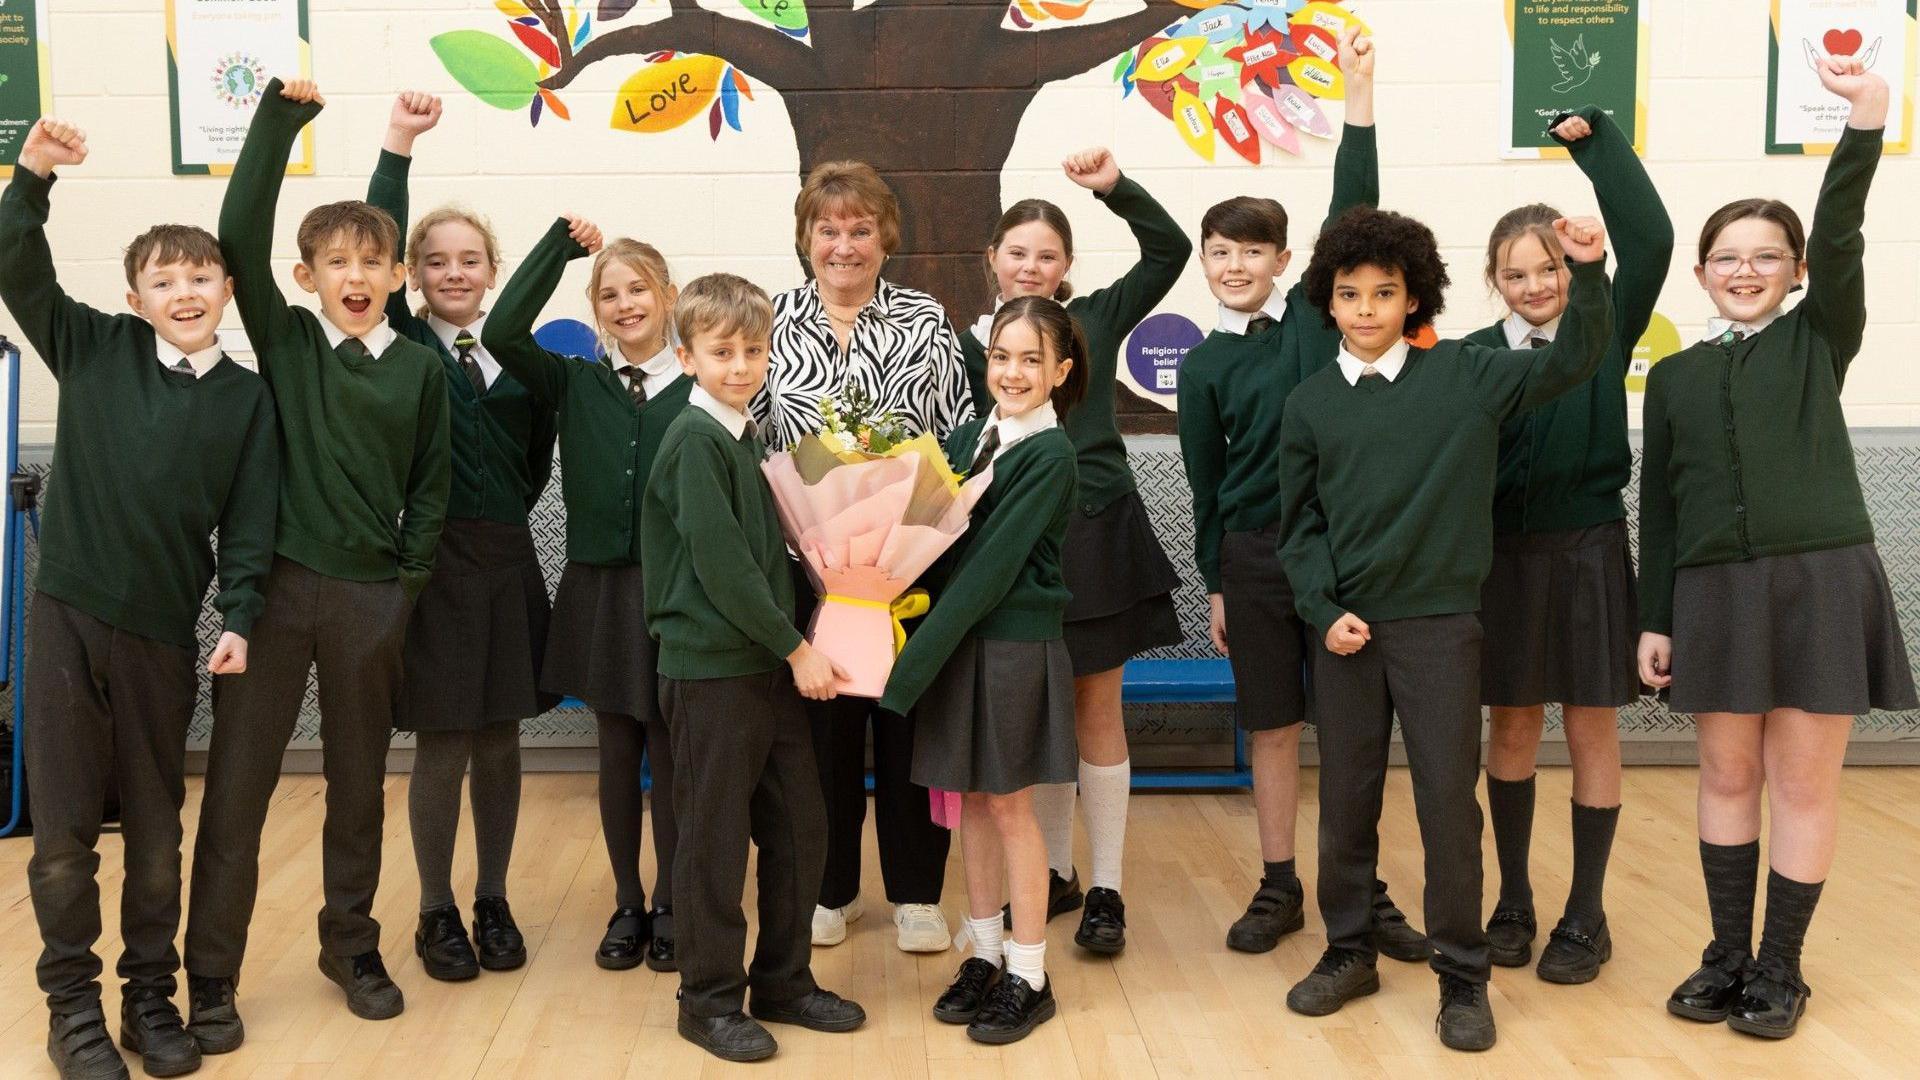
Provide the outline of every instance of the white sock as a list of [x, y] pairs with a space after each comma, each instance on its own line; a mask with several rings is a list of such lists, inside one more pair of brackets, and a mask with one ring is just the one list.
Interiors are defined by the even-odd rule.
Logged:
[[1071, 877], [1073, 869], [1073, 814], [1078, 785], [1072, 783], [1035, 785], [1031, 796], [1034, 812], [1044, 836], [1049, 866], [1063, 878]]
[[1119, 891], [1122, 883], [1122, 867], [1130, 785], [1130, 759], [1113, 766], [1096, 766], [1082, 759], [1079, 764], [1081, 811], [1088, 834], [1092, 858], [1091, 886]]
[[1036, 991], [1044, 988], [1047, 982], [1044, 965], [1046, 945], [1044, 939], [1040, 943], [1029, 945], [1007, 940], [1004, 947], [1007, 972], [1020, 977], [1031, 985]]
[[989, 961], [997, 967], [1004, 965], [1004, 938], [1003, 917], [999, 912], [987, 918], [967, 918], [968, 932], [972, 940], [972, 956]]

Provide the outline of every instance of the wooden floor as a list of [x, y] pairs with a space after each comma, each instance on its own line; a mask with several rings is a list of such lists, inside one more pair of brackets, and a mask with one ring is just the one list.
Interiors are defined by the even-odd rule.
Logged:
[[[1690, 768], [1630, 769], [1608, 893], [1616, 951], [1600, 980], [1585, 987], [1551, 987], [1526, 970], [1497, 969], [1492, 998], [1501, 1037], [1491, 1053], [1467, 1057], [1443, 1050], [1432, 1032], [1436, 982], [1425, 968], [1382, 960], [1383, 992], [1322, 1021], [1288, 1014], [1282, 998], [1322, 949], [1318, 917], [1265, 957], [1229, 953], [1221, 940], [1259, 877], [1250, 797], [1242, 794], [1139, 796], [1134, 802], [1126, 873], [1130, 948], [1113, 962], [1074, 949], [1069, 918], [1053, 924], [1049, 967], [1061, 1000], [1060, 1017], [1014, 1048], [981, 1048], [928, 1013], [960, 957], [899, 954], [883, 907], [872, 907], [844, 945], [815, 952], [820, 983], [862, 1001], [872, 1019], [861, 1032], [835, 1036], [777, 1027], [781, 1053], [763, 1066], [724, 1066], [675, 1037], [675, 976], [597, 970], [590, 957], [614, 903], [590, 775], [529, 775], [510, 892], [532, 955], [527, 968], [450, 986], [424, 978], [411, 951], [417, 890], [406, 821], [406, 777], [389, 781], [385, 873], [377, 908], [390, 970], [407, 994], [407, 1013], [385, 1024], [356, 1020], [315, 969], [322, 783], [312, 776], [282, 782], [263, 845], [260, 895], [241, 1001], [250, 1038], [239, 1053], [207, 1060], [200, 1077], [672, 1077], [733, 1074], [836, 1077], [1099, 1077], [1281, 1075], [1915, 1076], [1920, 1055], [1920, 768], [1855, 768], [1848, 775], [1840, 857], [1807, 946], [1806, 976], [1817, 992], [1798, 1036], [1778, 1045], [1668, 1017], [1661, 1005], [1670, 987], [1690, 970], [1707, 930], [1693, 822], [1694, 774]], [[44, 1052], [46, 1014], [32, 974], [38, 946], [25, 880], [28, 840], [0, 841], [0, 1077], [52, 1077]], [[1543, 923], [1554, 920], [1566, 891], [1568, 773], [1543, 769], [1534, 853], [1536, 895]], [[1381, 870], [1417, 923], [1421, 859], [1404, 770], [1390, 778]], [[103, 840], [102, 894], [118, 905], [120, 841]], [[961, 873], [955, 845], [947, 913], [957, 920]], [[867, 895], [880, 896], [868, 831]], [[471, 854], [465, 843], [455, 877], [471, 886]], [[1314, 836], [1316, 807], [1303, 808], [1301, 836]], [[119, 941], [113, 932], [101, 944], [110, 972]], [[188, 822], [198, 813], [198, 780], [189, 787]], [[1303, 878], [1315, 880], [1310, 844], [1301, 860]], [[117, 1017], [117, 991], [108, 988], [107, 1011]]]

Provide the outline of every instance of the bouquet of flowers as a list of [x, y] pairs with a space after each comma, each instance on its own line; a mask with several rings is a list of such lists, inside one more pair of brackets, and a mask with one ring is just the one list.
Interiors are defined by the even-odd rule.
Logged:
[[808, 638], [850, 676], [836, 687], [841, 694], [875, 698], [882, 696], [895, 656], [906, 640], [901, 620], [925, 614], [929, 603], [924, 591], [910, 589], [914, 581], [965, 531], [971, 509], [990, 482], [991, 469], [964, 481], [950, 468], [936, 438], [927, 434], [909, 438], [899, 417], [877, 410], [871, 399], [855, 388], [820, 401], [823, 429], [763, 463], [786, 539], [802, 561], [820, 602], [808, 631]]

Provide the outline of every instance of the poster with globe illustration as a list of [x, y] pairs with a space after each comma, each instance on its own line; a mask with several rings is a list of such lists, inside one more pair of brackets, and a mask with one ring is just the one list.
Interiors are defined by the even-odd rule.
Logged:
[[1636, 152], [1645, 153], [1649, 36], [1646, 6], [1653, 0], [1507, 0], [1505, 6], [1510, 54], [1504, 71], [1509, 111], [1503, 158], [1565, 157], [1566, 152], [1546, 133], [1554, 115], [1591, 104], [1601, 107], [1630, 138]]
[[1823, 89], [1815, 67], [1826, 57], [1856, 58], [1889, 83], [1891, 94], [1883, 153], [1906, 153], [1910, 150], [1913, 104], [1912, 89], [1916, 63], [1916, 0], [1772, 0], [1770, 13], [1768, 99], [1766, 153], [1829, 155], [1847, 121], [1849, 104]]
[[[172, 125], [172, 172], [177, 175], [227, 174], [236, 160], [254, 111], [270, 79], [311, 76], [307, 0], [167, 0], [167, 56]], [[312, 127], [307, 128], [296, 145], [287, 169], [290, 174], [310, 174], [313, 170]]]

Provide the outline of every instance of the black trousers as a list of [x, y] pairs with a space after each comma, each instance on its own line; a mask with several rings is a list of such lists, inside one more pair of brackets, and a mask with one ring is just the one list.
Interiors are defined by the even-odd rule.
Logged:
[[[801, 699], [785, 666], [774, 671], [749, 676], [692, 680], [660, 679], [660, 695], [671, 736], [675, 771], [674, 798], [677, 820], [697, 825], [674, 855], [674, 914], [683, 1012], [698, 1016], [718, 1016], [742, 1010], [748, 986], [759, 1000], [784, 1003], [807, 995], [815, 986], [810, 967], [811, 915], [824, 857], [825, 824]], [[747, 926], [742, 908], [749, 843], [757, 848], [758, 935], [750, 965], [742, 972]]]
[[99, 1004], [102, 963], [92, 950], [102, 930], [96, 849], [110, 780], [117, 778], [124, 849], [124, 884], [121, 899], [122, 952], [117, 971], [127, 988], [173, 994], [180, 962], [174, 944], [180, 916], [183, 779], [185, 739], [195, 703], [197, 658], [193, 650], [122, 631], [46, 594], [37, 593], [27, 626], [25, 763], [34, 833], [27, 880], [44, 947], [37, 966], [38, 983], [56, 1015], [83, 1011]]
[[1476, 795], [1481, 743], [1480, 683], [1481, 627], [1475, 614], [1454, 614], [1371, 623], [1372, 638], [1358, 653], [1342, 658], [1316, 643], [1313, 656], [1320, 763], [1319, 903], [1332, 946], [1374, 955], [1369, 943], [1378, 851], [1378, 826], [1394, 716], [1399, 715], [1425, 857], [1424, 922], [1436, 951], [1431, 964], [1435, 971], [1485, 983], [1490, 971], [1487, 941], [1481, 920], [1483, 816]]
[[266, 610], [252, 630], [248, 672], [216, 682], [212, 739], [194, 859], [186, 945], [186, 968], [193, 975], [238, 978], [256, 897], [261, 836], [287, 744], [294, 730], [312, 666], [317, 669], [326, 805], [322, 839], [324, 905], [318, 918], [321, 949], [330, 955], [353, 956], [378, 949], [380, 927], [370, 914], [380, 872], [386, 754], [401, 683], [403, 637], [412, 606], [399, 581], [358, 582], [330, 577], [283, 558], [276, 558], [266, 584]]

